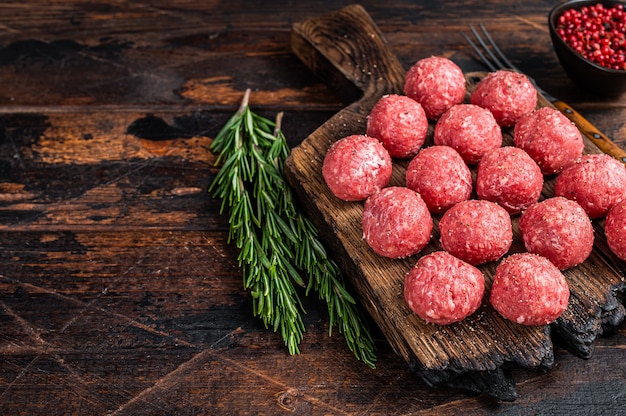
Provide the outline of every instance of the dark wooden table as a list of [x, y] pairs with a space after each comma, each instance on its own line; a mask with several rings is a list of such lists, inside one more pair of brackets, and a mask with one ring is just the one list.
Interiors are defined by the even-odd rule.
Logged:
[[[308, 415], [491, 414], [626, 415], [626, 325], [596, 340], [592, 357], [583, 360], [555, 345], [555, 367], [546, 373], [512, 368], [519, 398], [510, 404], [459, 389], [427, 387], [390, 348], [381, 332], [373, 328], [379, 352], [376, 370], [355, 360], [339, 334], [329, 338], [325, 307], [313, 297], [305, 299], [307, 332], [298, 357], [288, 355], [279, 336], [265, 329], [252, 315], [250, 295], [243, 290], [236, 249], [227, 243], [228, 222], [206, 190], [216, 172], [209, 146], [213, 137], [237, 108], [246, 88], [250, 88], [252, 109], [271, 118], [284, 110], [283, 129], [293, 146], [346, 105], [293, 55], [289, 41], [292, 24], [351, 4], [344, 1], [306, 2], [268, 1], [259, 6], [244, 1], [39, 1], [3, 1], [0, 11], [0, 414], [169, 415], [289, 414]], [[384, 34], [393, 51], [407, 68], [420, 58], [435, 54], [450, 57], [466, 71], [482, 70], [459, 33], [472, 24], [483, 22], [513, 61], [549, 91], [569, 103], [622, 147], [626, 147], [626, 97], [604, 99], [577, 88], [565, 75], [554, 55], [547, 29], [547, 12], [557, 1], [412, 1], [361, 2]]]

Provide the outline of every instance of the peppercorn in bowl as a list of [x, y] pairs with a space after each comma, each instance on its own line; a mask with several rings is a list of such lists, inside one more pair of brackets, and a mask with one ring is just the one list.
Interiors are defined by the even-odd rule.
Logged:
[[585, 89], [604, 95], [618, 95], [626, 91], [626, 9], [622, 1], [574, 0], [556, 5], [549, 14], [548, 20], [550, 33], [555, 52], [565, 71], [574, 82]]

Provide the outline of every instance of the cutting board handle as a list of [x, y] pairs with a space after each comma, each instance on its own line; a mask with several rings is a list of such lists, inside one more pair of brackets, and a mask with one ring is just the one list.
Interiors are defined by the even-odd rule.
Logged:
[[361, 99], [369, 101], [379, 99], [382, 95], [392, 93], [402, 93], [405, 70], [400, 62], [392, 52], [381, 32], [367, 12], [359, 5], [350, 5], [338, 11], [294, 24], [291, 37], [292, 49], [304, 64], [323, 81], [337, 92], [344, 102], [351, 103]]

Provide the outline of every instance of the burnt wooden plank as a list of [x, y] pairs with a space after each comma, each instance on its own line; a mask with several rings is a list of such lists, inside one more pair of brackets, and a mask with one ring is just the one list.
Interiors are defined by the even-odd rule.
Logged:
[[[232, 113], [227, 111], [218, 112], [198, 111], [167, 111], [148, 113], [129, 110], [104, 113], [67, 110], [62, 112], [5, 114], [0, 116], [0, 230], [46, 230], [53, 231], [115, 228], [120, 229], [142, 228], [222, 230], [226, 228], [220, 217], [220, 203], [208, 193], [209, 184], [216, 171], [214, 155], [209, 150], [211, 139]], [[284, 130], [293, 144], [330, 116], [324, 110], [305, 113], [285, 113]], [[264, 112], [270, 118], [273, 112]]]
[[[0, 387], [6, 393], [0, 405], [3, 414], [15, 414], [26, 407], [30, 414], [48, 414], [51, 401], [56, 402], [55, 413], [94, 414], [199, 414], [219, 410], [220, 414], [238, 414], [237, 409], [252, 409], [270, 414], [286, 409], [303, 414], [389, 414], [390, 409], [400, 413], [423, 412], [453, 415], [460, 407], [474, 414], [505, 414], [512, 409], [453, 389], [431, 389], [406, 370], [405, 365], [380, 338], [378, 369], [370, 370], [352, 358], [340, 337], [329, 338], [322, 309], [313, 302], [308, 304], [307, 333], [300, 357], [287, 356], [278, 337], [261, 327], [248, 313], [232, 246], [226, 245], [224, 232], [208, 240], [204, 232], [144, 232], [81, 234], [75, 236], [89, 252], [62, 255], [78, 247], [66, 234], [55, 239], [45, 233], [2, 233], [1, 241], [14, 241], [5, 254], [14, 260], [0, 278], [0, 320], [3, 325], [0, 348], [3, 357]], [[623, 329], [616, 336], [599, 340], [599, 349], [593, 358], [584, 362], [561, 350], [556, 351], [557, 366], [546, 377], [538, 373], [513, 371], [521, 398], [514, 409], [526, 413], [558, 404], [572, 415], [584, 415], [592, 402], [594, 410], [610, 412], [626, 385], [621, 374], [611, 369], [621, 358], [626, 335]], [[52, 267], [45, 265], [55, 258]]]
[[[288, 177], [324, 235], [340, 263], [361, 297], [366, 307], [395, 350], [427, 383], [461, 385], [508, 400], [515, 398], [514, 385], [500, 368], [513, 364], [525, 367], [548, 369], [553, 365], [553, 350], [549, 327], [528, 327], [505, 320], [485, 301], [477, 312], [462, 322], [446, 326], [427, 324], [413, 314], [403, 300], [402, 284], [406, 273], [416, 261], [416, 256], [400, 260], [383, 258], [370, 251], [362, 238], [360, 226], [362, 204], [339, 201], [328, 190], [321, 175], [321, 168], [325, 152], [334, 141], [351, 134], [364, 134], [367, 113], [381, 96], [388, 93], [402, 93], [404, 69], [390, 51], [379, 30], [361, 6], [351, 6], [338, 11], [294, 25], [293, 42], [294, 51], [312, 70], [340, 91], [349, 91], [348, 82], [363, 93], [360, 99], [340, 112], [312, 134], [293, 151], [286, 165]], [[572, 294], [571, 306], [555, 324], [570, 349], [584, 356], [589, 356], [592, 342], [604, 327], [623, 321], [624, 309], [614, 297], [614, 292], [625, 289], [624, 277], [619, 270], [623, 266], [600, 240], [589, 260], [582, 265], [565, 272]], [[395, 163], [392, 184], [403, 186], [406, 163]], [[468, 72], [468, 96], [484, 74]], [[487, 296], [496, 264], [481, 266], [487, 282]], [[436, 231], [431, 242], [422, 254], [441, 249]], [[553, 195], [553, 178], [546, 178], [543, 198]], [[514, 219], [517, 244], [511, 249], [518, 252], [522, 247]], [[598, 149], [587, 139], [586, 152], [599, 153]], [[512, 145], [512, 131], [505, 130], [505, 145]], [[608, 321], [603, 315], [609, 309], [613, 315]], [[539, 106], [551, 105], [541, 97]]]

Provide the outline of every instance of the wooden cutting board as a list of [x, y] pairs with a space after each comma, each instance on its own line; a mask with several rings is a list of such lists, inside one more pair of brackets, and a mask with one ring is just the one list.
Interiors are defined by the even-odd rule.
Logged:
[[[405, 69], [391, 51], [379, 29], [361, 6], [353, 5], [332, 13], [295, 24], [292, 33], [292, 48], [295, 54], [318, 76], [336, 90], [341, 97], [353, 103], [328, 120], [293, 150], [285, 166], [286, 175], [307, 214], [320, 230], [321, 236], [366, 309], [379, 326], [394, 349], [428, 385], [460, 387], [491, 395], [503, 400], [515, 400], [515, 386], [507, 370], [511, 365], [548, 371], [554, 363], [553, 340], [557, 341], [571, 352], [583, 358], [591, 357], [595, 337], [618, 326], [624, 317], [624, 307], [617, 299], [626, 289], [623, 264], [609, 250], [604, 236], [602, 220], [594, 222], [596, 240], [593, 253], [585, 263], [565, 272], [571, 291], [570, 304], [565, 313], [552, 325], [528, 327], [505, 320], [486, 302], [496, 263], [490, 263], [480, 267], [485, 274], [487, 290], [482, 306], [476, 313], [464, 321], [446, 326], [428, 324], [410, 311], [403, 298], [403, 278], [420, 256], [441, 249], [437, 226], [429, 246], [419, 255], [400, 260], [384, 258], [375, 254], [363, 240], [360, 222], [364, 203], [344, 202], [334, 197], [325, 184], [320, 171], [326, 151], [334, 141], [351, 134], [365, 134], [367, 114], [383, 94], [402, 93]], [[403, 185], [407, 162], [395, 161], [391, 185]], [[466, 75], [468, 96], [485, 73], [471, 73]], [[523, 251], [516, 217], [512, 217], [515, 239], [511, 252]], [[553, 196], [554, 178], [546, 178], [543, 197]], [[585, 153], [597, 153], [601, 151], [587, 139]], [[511, 130], [504, 130], [504, 144], [512, 144]], [[540, 97], [539, 106], [551, 105], [545, 98]], [[432, 143], [432, 123], [427, 143]], [[434, 216], [436, 225], [440, 216]]]

